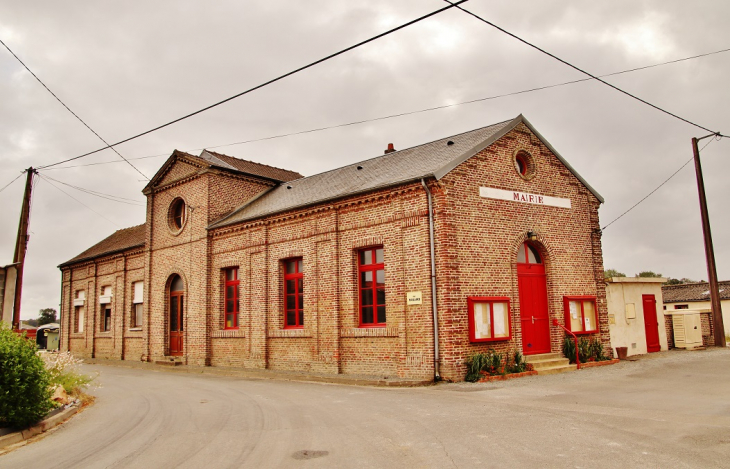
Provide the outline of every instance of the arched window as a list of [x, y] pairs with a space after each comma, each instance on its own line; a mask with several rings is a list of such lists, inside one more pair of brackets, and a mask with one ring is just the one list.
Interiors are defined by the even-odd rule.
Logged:
[[527, 243], [523, 243], [523, 245], [519, 247], [517, 258], [517, 263], [538, 264], [542, 264], [542, 261], [537, 249]]
[[171, 282], [170, 290], [171, 294], [173, 292], [180, 292], [184, 291], [184, 284], [180, 276], [179, 275], [175, 275]]
[[170, 281], [169, 304], [169, 333], [170, 345], [169, 349], [170, 355], [183, 355], [184, 323], [184, 283], [179, 275], [174, 275]]

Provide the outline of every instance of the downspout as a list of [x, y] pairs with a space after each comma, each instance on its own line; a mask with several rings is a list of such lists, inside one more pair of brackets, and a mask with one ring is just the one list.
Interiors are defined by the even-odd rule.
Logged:
[[436, 282], [435, 252], [434, 241], [434, 229], [433, 214], [432, 195], [426, 184], [422, 177], [421, 182], [427, 195], [428, 205], [429, 234], [430, 248], [431, 278], [431, 300], [433, 319], [434, 343], [434, 378], [436, 382], [441, 380], [439, 369], [439, 336], [437, 306], [437, 298], [436, 293], [437, 289]]

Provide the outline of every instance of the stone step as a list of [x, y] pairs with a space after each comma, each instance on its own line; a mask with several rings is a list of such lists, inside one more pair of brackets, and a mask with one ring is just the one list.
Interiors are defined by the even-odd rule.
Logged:
[[576, 365], [561, 365], [543, 368], [535, 368], [539, 376], [540, 375], [544, 375], [561, 373], [571, 371], [573, 371], [577, 369]]
[[557, 358], [553, 359], [549, 359], [532, 361], [528, 362], [532, 365], [535, 370], [539, 370], [547, 368], [550, 368], [558, 366], [565, 366], [569, 365], [569, 360], [566, 358]]
[[556, 353], [549, 353], [530, 355], [525, 355], [525, 357], [526, 361], [530, 362], [533, 360], [538, 360], [554, 358], [564, 358], [563, 354], [558, 352], [554, 352]]

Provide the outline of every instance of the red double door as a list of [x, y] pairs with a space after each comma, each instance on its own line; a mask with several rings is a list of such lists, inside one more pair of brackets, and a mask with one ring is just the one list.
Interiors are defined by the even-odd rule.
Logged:
[[524, 264], [518, 263], [517, 268], [523, 350], [524, 355], [547, 353], [551, 352], [550, 339], [550, 329], [545, 268], [543, 264]]

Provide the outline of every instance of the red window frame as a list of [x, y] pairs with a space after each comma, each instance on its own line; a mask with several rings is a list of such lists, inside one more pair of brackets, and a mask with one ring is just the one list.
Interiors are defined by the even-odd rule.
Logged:
[[[597, 296], [564, 296], [564, 323], [566, 328], [575, 334], [579, 335], [582, 334], [588, 334], [597, 333], [599, 320], [598, 319], [599, 314], [597, 306]], [[570, 307], [569, 305], [571, 301], [580, 301], [581, 308], [580, 309], [580, 319], [584, 329], [585, 327], [585, 321], [584, 302], [592, 302], [594, 307], [595, 319], [595, 328], [590, 330], [574, 331], [572, 329], [572, 324], [570, 316]]]
[[385, 282], [384, 261], [384, 249], [381, 245], [357, 250], [358, 268], [359, 328], [377, 327], [386, 327], [386, 320]]
[[240, 283], [238, 275], [238, 268], [236, 267], [224, 269], [224, 329], [238, 329], [239, 327], [238, 321], [239, 309], [239, 287]]
[[[512, 339], [511, 312], [510, 299], [507, 297], [467, 297], [468, 313], [468, 322], [470, 342], [475, 343], [503, 341], [508, 341]], [[490, 327], [490, 338], [476, 338], [476, 330], [474, 314], [474, 307], [475, 303], [489, 303]], [[507, 307], [507, 336], [499, 337], [495, 337], [494, 326], [493, 303], [506, 303]]]
[[520, 175], [525, 176], [527, 172], [527, 166], [528, 168], [527, 160], [523, 154], [522, 153], [518, 153], [515, 157], [515, 165], [517, 170]]
[[302, 329], [304, 326], [303, 304], [304, 300], [303, 279], [303, 258], [291, 258], [283, 261], [284, 275], [283, 293], [284, 303], [284, 329]]

